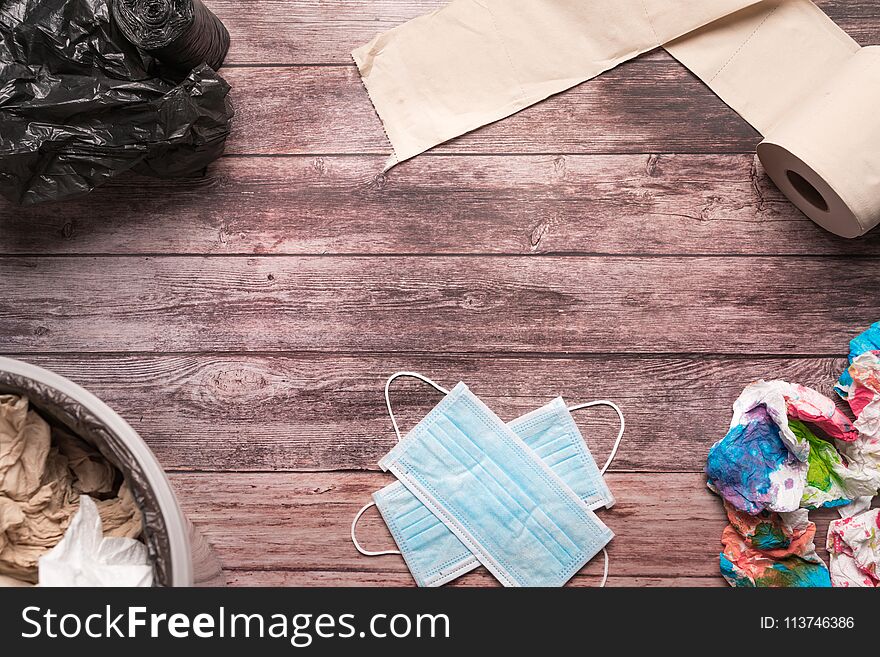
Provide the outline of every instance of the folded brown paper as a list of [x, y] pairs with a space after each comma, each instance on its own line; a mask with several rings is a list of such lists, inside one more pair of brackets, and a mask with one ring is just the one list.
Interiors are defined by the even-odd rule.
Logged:
[[703, 80], [732, 107], [767, 137], [757, 150], [767, 172], [787, 196], [812, 219], [835, 234], [855, 238], [880, 223], [880, 118], [875, 110], [880, 100], [880, 50], [860, 47], [809, 0], [500, 0], [455, 0], [446, 7], [391, 30], [352, 53], [394, 150], [388, 168], [450, 139], [507, 116], [598, 75], [620, 63], [661, 45]]

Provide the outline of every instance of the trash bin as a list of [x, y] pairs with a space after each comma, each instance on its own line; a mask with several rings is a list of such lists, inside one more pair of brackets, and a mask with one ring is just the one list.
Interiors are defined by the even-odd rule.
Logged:
[[48, 421], [60, 424], [96, 448], [124, 474], [143, 513], [144, 524], [143, 539], [153, 560], [155, 585], [176, 587], [197, 586], [224, 586], [225, 578], [220, 563], [213, 550], [182, 512], [169, 482], [153, 453], [134, 429], [106, 404], [80, 386], [61, 376], [39, 367], [19, 361], [0, 357], [0, 394], [14, 394], [27, 397], [32, 407]]

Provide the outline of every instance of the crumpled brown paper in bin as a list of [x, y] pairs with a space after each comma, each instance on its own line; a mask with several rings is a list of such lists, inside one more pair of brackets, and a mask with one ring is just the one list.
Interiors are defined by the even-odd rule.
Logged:
[[0, 395], [0, 586], [36, 582], [38, 558], [60, 541], [78, 507], [81, 494], [95, 496], [106, 536], [137, 538], [142, 533], [142, 518], [131, 491], [118, 472], [99, 452], [83, 441], [58, 427], [52, 427], [30, 407], [27, 398], [11, 395]]

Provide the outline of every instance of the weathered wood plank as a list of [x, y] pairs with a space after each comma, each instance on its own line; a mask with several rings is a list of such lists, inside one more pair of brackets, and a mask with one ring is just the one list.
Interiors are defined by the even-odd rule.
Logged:
[[[434, 153], [476, 154], [497, 153], [752, 153], [761, 137], [694, 76], [672, 60], [661, 64], [634, 60], [585, 84], [496, 123], [434, 149]], [[354, 67], [309, 66], [292, 68], [233, 68], [224, 73], [232, 85], [237, 114], [226, 152], [232, 154], [390, 154], [390, 146]]]
[[875, 294], [878, 259], [771, 258], [410, 257], [122, 258], [42, 258], [0, 258], [0, 279], [8, 283], [0, 303], [0, 351], [10, 353], [140, 351], [374, 351], [456, 353], [514, 352], [531, 353], [685, 353], [841, 355], [848, 337], [880, 316], [880, 298]]
[[880, 230], [852, 242], [824, 232], [797, 210], [761, 171], [754, 155], [525, 156], [423, 157], [380, 177], [382, 156], [225, 158], [210, 168], [207, 178], [171, 181], [129, 176], [63, 206], [47, 205], [25, 208], [0, 203], [0, 254], [139, 254], [162, 253], [232, 254], [526, 254], [530, 253], [645, 254], [734, 254], [880, 255]]
[[[167, 468], [202, 470], [378, 470], [377, 462], [396, 442], [381, 394], [385, 379], [396, 369], [418, 370], [448, 386], [462, 379], [504, 419], [513, 419], [542, 405], [558, 394], [571, 403], [606, 397], [622, 405], [628, 428], [612, 470], [637, 471], [702, 471], [709, 446], [724, 435], [729, 424], [732, 404], [746, 383], [759, 378], [781, 378], [809, 385], [832, 396], [831, 386], [844, 366], [844, 359], [789, 359], [609, 357], [547, 358], [543, 357], [303, 354], [288, 356], [211, 355], [182, 356], [38, 356], [25, 359], [69, 377], [101, 397], [133, 425]], [[412, 427], [439, 399], [439, 395], [420, 382], [404, 379], [394, 384], [392, 400], [402, 428]], [[617, 417], [609, 408], [578, 412], [577, 420], [599, 464], [603, 463], [617, 434]]]
[[[409, 573], [341, 571], [269, 570], [230, 570], [225, 572], [228, 586], [269, 587], [399, 587], [415, 586]], [[607, 587], [682, 587], [703, 588], [708, 587], [723, 588], [728, 586], [721, 576], [697, 577], [618, 577], [609, 575]], [[500, 587], [496, 579], [484, 569], [479, 569], [447, 585], [453, 587]], [[600, 586], [602, 573], [596, 575], [590, 574], [580, 574], [571, 580], [570, 586], [577, 587]]]
[[[230, 31], [232, 42], [227, 64], [258, 64], [349, 63], [349, 52], [375, 36], [408, 20], [427, 13], [446, 4], [446, 0], [373, 0], [367, 3], [350, 0], [299, 0], [295, 3], [278, 0], [210, 0], [206, 3], [224, 22]], [[818, 4], [845, 29], [864, 45], [880, 42], [880, 11], [875, 3], [844, 0], [819, 0]]]
[[[176, 474], [171, 477], [185, 510], [216, 548], [224, 568], [240, 572], [232, 582], [247, 585], [247, 571], [299, 571], [288, 576], [298, 584], [323, 584], [326, 577], [334, 583], [366, 584], [406, 583], [406, 567], [399, 556], [368, 558], [357, 553], [348, 536], [352, 518], [373, 492], [393, 480], [388, 475], [351, 473], [275, 474]], [[700, 474], [614, 474], [608, 479], [618, 501], [613, 509], [598, 513], [616, 535], [609, 547], [610, 574], [631, 584], [654, 578], [711, 578], [723, 583], [717, 569], [721, 530], [727, 524], [720, 499], [708, 491]], [[393, 548], [393, 542], [377, 512], [366, 513], [358, 529], [358, 539], [371, 549]], [[588, 564], [574, 584], [595, 585], [602, 572], [601, 556]], [[820, 554], [825, 555], [824, 538], [832, 511], [813, 512], [819, 531]], [[462, 579], [460, 585], [490, 584], [489, 578], [482, 569]], [[307, 581], [308, 572], [326, 573], [316, 581]]]

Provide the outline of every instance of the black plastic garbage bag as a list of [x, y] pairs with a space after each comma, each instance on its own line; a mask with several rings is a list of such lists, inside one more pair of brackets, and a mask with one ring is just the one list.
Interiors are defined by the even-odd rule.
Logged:
[[226, 81], [206, 65], [194, 69], [182, 78], [127, 42], [112, 21], [109, 0], [0, 0], [0, 194], [24, 205], [82, 195], [128, 169], [156, 177], [192, 176], [222, 154], [233, 114]]

